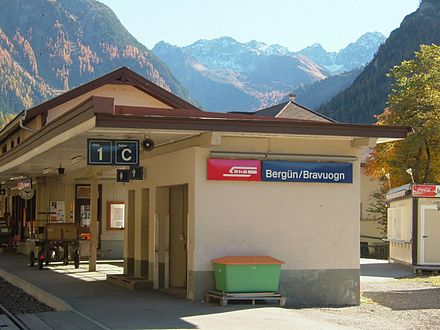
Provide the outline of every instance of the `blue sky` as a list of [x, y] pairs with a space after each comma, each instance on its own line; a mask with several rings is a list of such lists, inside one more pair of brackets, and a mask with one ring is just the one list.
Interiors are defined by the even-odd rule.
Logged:
[[183, 46], [190, 44], [200, 39], [210, 39], [228, 35], [241, 42], [246, 42], [254, 39], [271, 44], [279, 44], [287, 47], [292, 51], [299, 50], [316, 42], [320, 42], [327, 51], [339, 50], [366, 32], [380, 31], [387, 37], [391, 31], [398, 27], [405, 16], [416, 10], [420, 0], [222, 0], [161, 0], [157, 1], [147, 0], [98, 0], [108, 5], [113, 10], [130, 33], [150, 49], [158, 42], [163, 40], [174, 45]]

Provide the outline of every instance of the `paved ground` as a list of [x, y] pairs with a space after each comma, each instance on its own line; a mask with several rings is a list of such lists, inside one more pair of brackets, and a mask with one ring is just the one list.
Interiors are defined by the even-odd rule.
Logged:
[[364, 298], [364, 303], [360, 306], [341, 308], [316, 308], [300, 310], [306, 315], [318, 320], [324, 320], [354, 329], [363, 329], [367, 330], [376, 329], [440, 329], [440, 287], [435, 287], [429, 283], [417, 282], [404, 279], [409, 277], [413, 277], [413, 273], [407, 269], [394, 264], [390, 264], [385, 261], [377, 260], [361, 259], [361, 288]]
[[403, 267], [399, 265], [390, 263], [389, 264], [387, 260], [367, 259], [362, 258], [360, 262], [361, 264], [361, 283], [370, 282], [375, 282], [388, 280], [401, 278], [411, 276], [413, 275], [413, 272], [408, 268]]
[[94, 329], [99, 328], [110, 329], [194, 329], [198, 328], [211, 329], [285, 329], [291, 327], [298, 329], [310, 329], [314, 328], [337, 329], [345, 328], [325, 320], [316, 320], [295, 310], [272, 307], [262, 307], [252, 308], [246, 305], [235, 307], [222, 307], [216, 304], [209, 304], [201, 302], [192, 302], [177, 298], [155, 291], [132, 291], [118, 287], [103, 281], [105, 271], [116, 272], [116, 266], [97, 264], [98, 272], [88, 273], [86, 265], [81, 265], [80, 269], [76, 270], [71, 266], [59, 266], [39, 271], [37, 268], [26, 267], [27, 257], [16, 255], [11, 256], [0, 253], [0, 264], [2, 269], [16, 275], [66, 302], [67, 307], [73, 307], [73, 311], [43, 313], [34, 315], [54, 329]]
[[399, 267], [378, 261], [363, 260], [361, 267], [361, 278], [364, 295], [378, 302], [355, 307], [341, 308], [321, 308], [295, 309], [272, 307], [264, 307], [250, 308], [246, 306], [222, 307], [218, 305], [199, 302], [192, 302], [172, 297], [158, 291], [132, 291], [112, 285], [103, 281], [105, 272], [117, 273], [121, 271], [118, 265], [98, 264], [98, 272], [87, 273], [87, 266], [82, 264], [78, 271], [71, 266], [59, 266], [40, 271], [26, 266], [27, 258], [22, 256], [8, 256], [0, 253], [0, 267], [7, 272], [12, 273], [61, 299], [68, 310], [61, 312], [51, 312], [34, 314], [29, 318], [36, 324], [35, 329], [41, 329], [44, 325], [54, 329], [193, 329], [313, 329], [317, 328], [328, 329], [423, 329], [440, 328], [440, 289], [421, 283], [408, 284], [393, 278], [411, 275], [411, 273]]

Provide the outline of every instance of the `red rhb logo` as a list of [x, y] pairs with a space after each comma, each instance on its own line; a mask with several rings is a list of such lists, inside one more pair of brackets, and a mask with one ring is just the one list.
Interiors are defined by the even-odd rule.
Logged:
[[248, 181], [261, 181], [261, 162], [258, 160], [241, 160], [219, 159], [208, 159], [208, 180], [225, 180]]
[[434, 185], [413, 185], [412, 188], [412, 195], [416, 197], [435, 197], [436, 195], [436, 186]]

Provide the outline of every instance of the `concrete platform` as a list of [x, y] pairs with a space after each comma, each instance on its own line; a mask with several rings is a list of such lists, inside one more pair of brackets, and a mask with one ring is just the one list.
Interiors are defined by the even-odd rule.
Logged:
[[11, 255], [0, 253], [0, 273], [5, 274], [10, 274], [12, 278], [28, 283], [29, 290], [35, 290], [42, 294], [47, 294], [45, 298], [49, 303], [52, 298], [63, 311], [35, 314], [27, 318], [35, 324], [41, 324], [40, 320], [51, 329], [215, 329], [286, 329], [290, 328], [301, 329], [323, 328], [328, 329], [348, 329], [328, 320], [317, 320], [310, 316], [306, 316], [298, 310], [278, 307], [251, 307], [246, 305], [240, 306], [222, 307], [216, 304], [189, 301], [152, 290], [133, 291], [110, 284], [105, 280], [108, 273], [116, 272], [118, 267], [107, 263], [97, 265], [97, 272], [87, 272], [87, 264], [82, 263], [77, 271], [73, 266], [54, 266], [40, 271], [36, 268], [27, 267], [28, 257], [20, 255]]
[[145, 279], [121, 274], [108, 274], [106, 278], [108, 282], [128, 289], [135, 290], [153, 289], [153, 282]]

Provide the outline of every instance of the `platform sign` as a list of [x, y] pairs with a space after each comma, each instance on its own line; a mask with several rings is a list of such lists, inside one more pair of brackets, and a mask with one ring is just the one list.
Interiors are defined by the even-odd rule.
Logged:
[[112, 140], [88, 140], [87, 149], [87, 156], [88, 154], [87, 163], [89, 165], [113, 165], [113, 155]]
[[109, 140], [89, 139], [87, 142], [87, 165], [139, 165], [139, 140]]
[[353, 171], [351, 163], [312, 162], [299, 162], [277, 161], [262, 161], [262, 181], [283, 182], [303, 182], [326, 183], [353, 183]]
[[141, 166], [131, 166], [129, 170], [130, 174], [130, 180], [143, 180], [144, 178], [144, 168]]
[[117, 169], [116, 180], [118, 182], [129, 182], [130, 180], [130, 170], [126, 169]]
[[139, 141], [115, 141], [115, 165], [138, 165], [139, 161]]
[[261, 161], [257, 160], [242, 160], [220, 159], [208, 159], [208, 171], [207, 176], [208, 180], [217, 180], [240, 181], [261, 181]]

